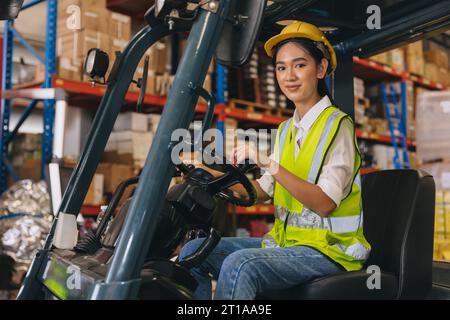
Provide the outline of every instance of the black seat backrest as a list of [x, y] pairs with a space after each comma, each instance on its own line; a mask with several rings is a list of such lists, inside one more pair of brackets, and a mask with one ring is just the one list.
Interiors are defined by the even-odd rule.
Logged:
[[424, 298], [431, 286], [434, 226], [435, 198], [435, 187], [433, 178], [424, 171], [409, 170], [389, 170], [372, 173], [362, 176], [362, 196], [364, 220], [364, 233], [372, 248], [370, 256], [365, 265], [377, 265], [385, 272], [391, 272], [399, 277], [399, 291], [398, 298]]

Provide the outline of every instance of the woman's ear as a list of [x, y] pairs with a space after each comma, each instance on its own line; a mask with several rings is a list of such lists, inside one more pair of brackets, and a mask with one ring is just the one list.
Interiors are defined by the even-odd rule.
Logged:
[[322, 58], [322, 59], [319, 65], [318, 64], [317, 74], [317, 78], [319, 79], [323, 79], [325, 78], [329, 63], [327, 59], [326, 58]]

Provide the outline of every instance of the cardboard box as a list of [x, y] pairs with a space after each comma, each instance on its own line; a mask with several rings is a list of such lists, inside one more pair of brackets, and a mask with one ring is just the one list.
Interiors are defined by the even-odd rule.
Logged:
[[212, 92], [212, 79], [211, 74], [207, 74], [203, 85], [203, 88], [211, 94]]
[[58, 18], [57, 22], [58, 36], [76, 31], [87, 30], [95, 31], [105, 33], [109, 33], [110, 12], [100, 5], [102, 1], [95, 5], [96, 1], [90, 0], [60, 0], [58, 3]]
[[148, 117], [148, 123], [149, 131], [153, 133], [156, 133], [157, 128], [160, 122], [161, 116], [160, 114], [149, 114]]
[[174, 79], [174, 76], [167, 73], [166, 73], [162, 75], [156, 75], [156, 77], [155, 90], [154, 95], [161, 96], [167, 96], [170, 90], [172, 83]]
[[365, 93], [364, 81], [362, 79], [355, 77], [353, 78], [354, 90], [354, 95], [357, 97], [364, 97]]
[[110, 38], [108, 34], [90, 30], [82, 30], [84, 31], [72, 32], [58, 37], [57, 42], [57, 56], [64, 57], [68, 57], [74, 59], [80, 59], [84, 62], [86, 56], [88, 52], [91, 48], [98, 48], [108, 53], [110, 52]]
[[416, 138], [416, 131], [415, 126], [416, 128], [415, 121], [416, 120], [409, 120], [407, 126], [407, 137], [408, 139], [415, 140]]
[[388, 59], [389, 63], [388, 64], [392, 67], [398, 70], [403, 71], [405, 68], [405, 63], [404, 52], [403, 48], [395, 48], [397, 49], [390, 50], [388, 53]]
[[449, 78], [449, 72], [447, 68], [439, 67], [437, 69], [437, 82], [441, 84], [446, 85], [448, 84], [450, 79]]
[[[140, 131], [144, 132], [148, 131], [148, 119], [147, 115], [141, 113], [131, 112], [125, 113], [120, 113], [116, 120], [114, 127], [114, 131]], [[116, 135], [116, 139], [118, 142], [119, 138], [119, 132]], [[125, 139], [121, 138], [122, 142]]]
[[114, 192], [120, 183], [129, 178], [133, 177], [133, 173], [132, 166], [128, 165], [120, 164], [100, 163], [97, 169], [97, 173], [103, 174], [104, 178], [104, 192]]
[[427, 62], [425, 64], [425, 71], [424, 75], [426, 79], [433, 81], [437, 81], [438, 79], [438, 68], [436, 64]]
[[382, 53], [375, 55], [369, 58], [372, 60], [378, 62], [382, 64], [389, 64], [388, 57], [388, 56], [387, 52], [382, 52]]
[[448, 69], [449, 66], [448, 61], [448, 55], [446, 51], [440, 48], [432, 48], [425, 52], [425, 58], [427, 62], [433, 63], [437, 65], [438, 67], [442, 67]]
[[118, 137], [117, 142], [117, 151], [119, 156], [125, 154], [131, 154], [132, 159], [146, 159], [152, 142], [153, 136], [152, 132], [142, 132], [126, 131], [122, 131]]
[[41, 64], [42, 63], [37, 63], [35, 70], [35, 76], [34, 81], [37, 82], [44, 82], [45, 80], [45, 65]]
[[82, 63], [80, 59], [73, 59], [65, 57], [60, 57], [58, 58], [57, 59], [57, 68], [56, 73], [59, 78], [69, 80], [77, 81], [81, 81], [82, 77]]
[[110, 33], [109, 33], [112, 38], [128, 41], [131, 39], [131, 17], [127, 15], [122, 14], [115, 12], [111, 12], [110, 14], [109, 29]]
[[149, 51], [149, 57], [150, 55], [149, 64], [149, 69], [153, 71], [157, 74], [165, 74], [168, 69], [168, 63], [170, 62], [169, 57], [169, 51], [166, 42], [162, 41], [159, 41], [151, 47]]
[[407, 54], [406, 57], [407, 71], [414, 74], [422, 76], [423, 74], [424, 76], [425, 68], [425, 62], [423, 58], [422, 57], [418, 57], [415, 55]]
[[117, 51], [122, 52], [123, 52], [127, 45], [128, 45], [128, 41], [111, 37], [110, 38], [110, 44], [109, 49], [110, 63], [113, 64], [115, 60]]
[[101, 161], [111, 163], [119, 163], [119, 158], [118, 154], [116, 150], [112, 151], [105, 151], [102, 156]]
[[[153, 95], [155, 94], [156, 87], [156, 76], [155, 71], [154, 71], [149, 68], [148, 73], [146, 89], [146, 94]], [[133, 80], [137, 80], [143, 77], [145, 61], [145, 56], [144, 56], [137, 67], [134, 76]], [[129, 90], [133, 91], [134, 92], [138, 92], [141, 90], [140, 89], [135, 83], [131, 83], [130, 86]], [[148, 52], [146, 55], [150, 56], [149, 55]]]
[[14, 168], [16, 172], [20, 177], [22, 179], [30, 179], [35, 182], [37, 182], [41, 180], [41, 172], [40, 168], [41, 164], [41, 160], [39, 159], [23, 159], [23, 163], [18, 166]]
[[423, 41], [420, 40], [409, 44], [406, 46], [405, 47], [405, 53], [408, 55], [413, 55], [417, 57], [422, 57], [423, 59], [424, 54], [423, 45]]
[[89, 187], [88, 191], [84, 200], [84, 204], [87, 205], [93, 205], [95, 206], [103, 204], [103, 190], [104, 178], [103, 174], [96, 173], [93, 178]]

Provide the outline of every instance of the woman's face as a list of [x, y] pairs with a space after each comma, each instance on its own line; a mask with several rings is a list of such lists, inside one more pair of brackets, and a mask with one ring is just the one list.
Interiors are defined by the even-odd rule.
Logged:
[[276, 75], [278, 83], [282, 91], [287, 97], [289, 99], [295, 103], [307, 102], [318, 95], [317, 91], [318, 79], [321, 79], [325, 76], [327, 60], [323, 58], [321, 64], [317, 65], [314, 59], [307, 50], [303, 48], [299, 43], [289, 42], [279, 49], [276, 58]]

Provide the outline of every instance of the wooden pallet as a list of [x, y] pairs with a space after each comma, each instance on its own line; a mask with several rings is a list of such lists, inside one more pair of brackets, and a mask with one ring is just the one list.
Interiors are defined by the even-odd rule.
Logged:
[[268, 115], [272, 115], [272, 107], [268, 105], [259, 103], [242, 100], [236, 99], [231, 99], [229, 102], [229, 107], [233, 109], [238, 109], [250, 112], [260, 113]]
[[231, 99], [229, 102], [229, 107], [233, 109], [238, 109], [250, 112], [259, 113], [264, 114], [269, 116], [290, 117], [294, 114], [294, 109], [278, 108], [274, 108], [266, 104], [259, 103], [242, 100], [236, 99]]
[[292, 117], [294, 113], [295, 109], [279, 108], [275, 108], [273, 109], [273, 113], [275, 116], [284, 117]]

